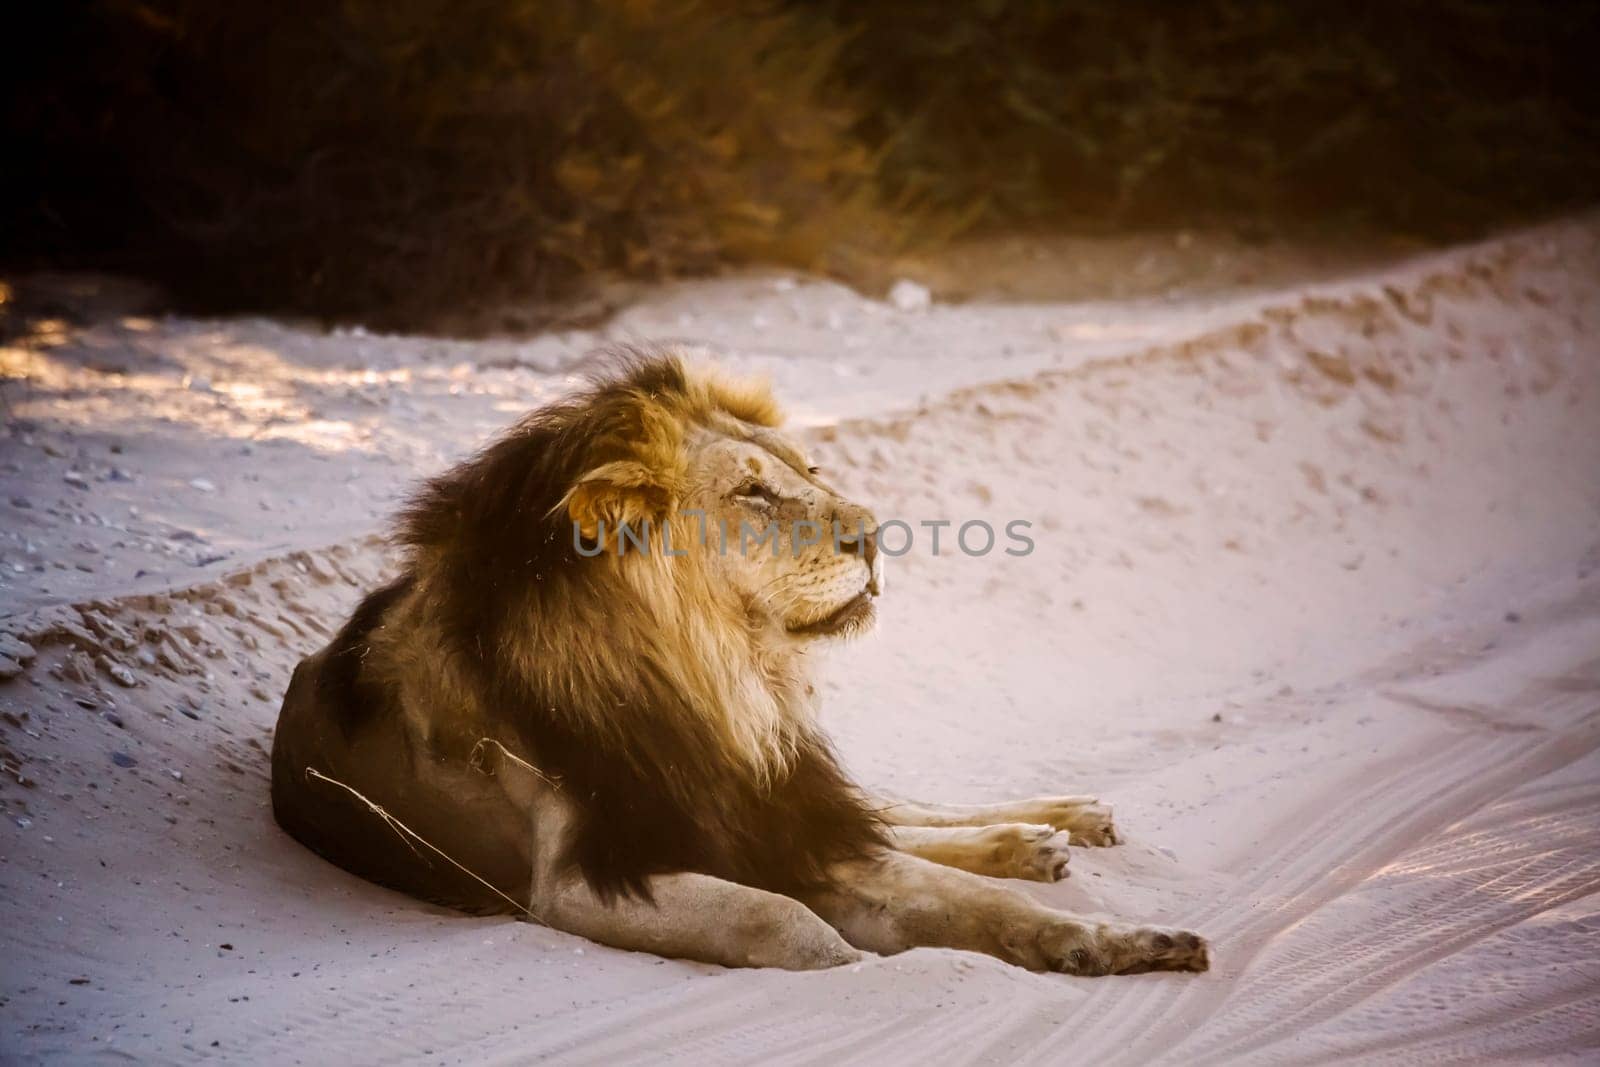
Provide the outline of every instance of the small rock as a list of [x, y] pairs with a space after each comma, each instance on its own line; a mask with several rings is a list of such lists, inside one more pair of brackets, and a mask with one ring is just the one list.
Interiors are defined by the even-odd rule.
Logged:
[[138, 685], [137, 677], [127, 667], [104, 656], [98, 657], [97, 662], [101, 669], [120, 685], [126, 688], [132, 688]]
[[131, 768], [137, 766], [137, 760], [133, 757], [125, 752], [119, 750], [112, 753], [111, 758], [115, 765], [122, 768]]
[[216, 485], [207, 479], [203, 478], [195, 478], [190, 480], [189, 485], [196, 490], [207, 493], [212, 493], [216, 491]]
[[1513, 611], [1507, 611], [1504, 616], [1505, 621], [1509, 623], [1519, 623], [1522, 618], [1519, 612]]
[[20, 509], [32, 509], [32, 502], [26, 497], [18, 495], [10, 497], [10, 504], [14, 507]]
[[75, 697], [75, 702], [81, 707], [88, 710], [92, 710], [98, 707], [98, 703], [94, 699], [84, 696]]
[[7, 633], [0, 633], [0, 654], [22, 663], [26, 663], [32, 660], [36, 653], [32, 646], [11, 634]]
[[124, 721], [115, 711], [107, 710], [101, 713], [103, 719], [112, 725], [120, 729], [126, 728]]
[[9, 680], [18, 676], [23, 672], [23, 665], [7, 656], [0, 655], [0, 680]]
[[888, 294], [888, 300], [894, 307], [903, 312], [925, 311], [932, 304], [932, 297], [928, 288], [909, 279], [901, 279], [892, 286]]
[[1215, 712], [1211, 718], [1212, 723], [1219, 723], [1223, 722], [1223, 715], [1219, 712]]
[[92, 666], [84, 652], [74, 650], [67, 658], [52, 666], [51, 673], [55, 676], [69, 682], [87, 683], [92, 679]]
[[173, 769], [169, 771], [170, 776], [176, 781], [183, 782], [183, 775], [181, 771]]
[[89, 483], [85, 475], [76, 470], [69, 470], [63, 474], [63, 481], [67, 484], [79, 489], [87, 490], [89, 487]]

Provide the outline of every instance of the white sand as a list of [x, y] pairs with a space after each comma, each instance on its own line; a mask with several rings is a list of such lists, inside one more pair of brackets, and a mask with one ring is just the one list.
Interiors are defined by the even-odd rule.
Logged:
[[[0, 348], [12, 434], [0, 442], [0, 626], [36, 651], [0, 685], [0, 1060], [230, 1057], [267, 1062], [485, 1061], [1062, 1062], [1578, 1059], [1600, 1056], [1600, 275], [1600, 221], [1590, 217], [1340, 280], [1117, 302], [944, 306], [905, 313], [831, 285], [756, 277], [651, 292], [602, 330], [481, 344], [310, 332], [262, 321], [107, 318]], [[866, 782], [928, 799], [983, 800], [1049, 791], [1096, 792], [1115, 805], [1127, 845], [1074, 851], [1070, 881], [1025, 889], [1066, 909], [1194, 926], [1213, 939], [1212, 973], [1090, 980], [1031, 975], [982, 956], [927, 949], [818, 975], [723, 970], [616, 951], [521, 922], [461, 918], [367, 885], [323, 863], [278, 832], [268, 812], [266, 748], [288, 671], [385, 571], [379, 530], [398, 493], [525, 409], [560, 393], [589, 346], [632, 336], [701, 339], [775, 378], [824, 466], [885, 518], [1033, 521], [1031, 557], [928, 555], [926, 537], [893, 567], [878, 634], [835, 654], [828, 715], [845, 757]]]

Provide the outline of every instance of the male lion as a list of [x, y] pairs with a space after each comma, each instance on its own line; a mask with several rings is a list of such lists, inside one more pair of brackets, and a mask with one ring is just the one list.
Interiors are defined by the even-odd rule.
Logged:
[[[273, 812], [287, 832], [335, 864], [375, 881], [468, 910], [504, 909], [507, 900], [539, 921], [610, 945], [733, 966], [825, 967], [925, 944], [980, 951], [1032, 969], [1094, 975], [1207, 968], [1206, 943], [1187, 931], [1082, 920], [982, 876], [1053, 880], [1064, 875], [1068, 837], [1086, 845], [1116, 842], [1108, 810], [1083, 796], [964, 808], [874, 802], [843, 773], [814, 717], [813, 652], [824, 639], [867, 629], [881, 585], [873, 516], [837, 495], [787, 436], [766, 390], [686, 370], [679, 351], [650, 351], [580, 396], [533, 413], [476, 456], [427, 484], [404, 513], [398, 535], [408, 551], [401, 577], [366, 598], [330, 645], [298, 665], [282, 709], [273, 749]], [[742, 526], [775, 530], [775, 543], [735, 543]], [[621, 535], [647, 529], [648, 552]]]

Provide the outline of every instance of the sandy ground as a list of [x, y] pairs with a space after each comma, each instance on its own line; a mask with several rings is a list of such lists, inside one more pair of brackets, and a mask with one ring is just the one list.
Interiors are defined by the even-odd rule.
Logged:
[[[139, 315], [137, 295], [83, 278], [56, 282], [61, 311], [0, 348], [7, 431], [0, 445], [0, 859], [0, 1058], [425, 1062], [1239, 1062], [1591, 1060], [1600, 1055], [1600, 315], [1600, 219], [1584, 218], [1330, 280], [1328, 269], [1108, 300], [898, 307], [804, 278], [749, 277], [652, 289], [599, 329], [477, 344], [313, 331], [261, 320], [200, 321]], [[287, 673], [386, 571], [382, 521], [402, 492], [520, 412], [570, 388], [593, 345], [646, 337], [703, 341], [737, 369], [770, 373], [822, 464], [885, 519], [1031, 521], [1031, 556], [932, 554], [925, 531], [894, 567], [878, 633], [836, 653], [829, 719], [846, 759], [866, 782], [927, 799], [986, 800], [1043, 792], [1096, 792], [1115, 805], [1127, 845], [1074, 851], [1069, 881], [1025, 889], [1070, 910], [1191, 925], [1213, 938], [1212, 973], [1090, 980], [1028, 974], [981, 956], [927, 949], [821, 974], [732, 971], [615, 951], [526, 923], [446, 914], [345, 876], [284, 837], [269, 817], [266, 749]]]

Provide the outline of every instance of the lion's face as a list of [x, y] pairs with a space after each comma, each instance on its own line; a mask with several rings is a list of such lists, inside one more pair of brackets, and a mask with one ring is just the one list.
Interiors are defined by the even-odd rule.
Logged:
[[741, 426], [733, 433], [705, 427], [688, 441], [686, 508], [705, 513], [705, 537], [702, 545], [696, 529], [696, 551], [707, 552], [712, 567], [743, 596], [752, 609], [780, 623], [786, 632], [800, 639], [859, 632], [872, 624], [874, 599], [882, 590], [881, 562], [876, 543], [877, 522], [869, 510], [842, 497], [826, 483], [795, 442], [771, 428]]
[[[782, 418], [766, 387], [684, 368], [674, 353], [670, 359], [648, 364], [563, 414], [584, 446], [584, 469], [561, 499], [580, 540], [600, 546], [660, 614], [669, 600], [681, 609], [708, 593], [759, 623], [771, 623], [796, 640], [858, 632], [870, 624], [882, 581], [875, 519], [868, 510], [837, 495], [795, 442], [777, 430]], [[655, 551], [628, 553], [624, 532], [668, 528], [671, 547], [646, 534]]]

